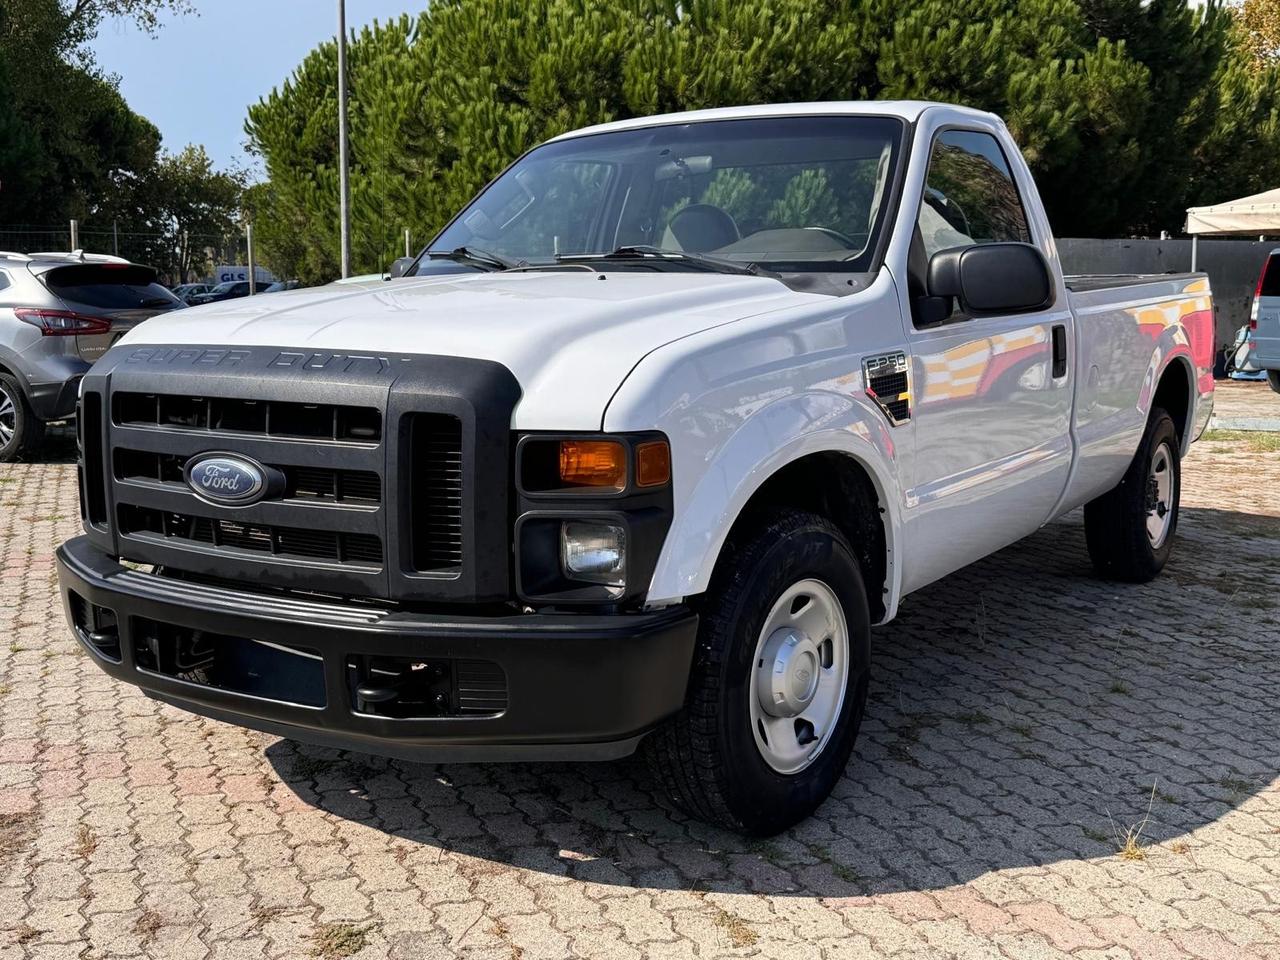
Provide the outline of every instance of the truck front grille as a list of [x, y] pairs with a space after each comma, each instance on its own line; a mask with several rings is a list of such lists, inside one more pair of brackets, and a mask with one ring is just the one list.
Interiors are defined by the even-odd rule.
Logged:
[[120, 531], [127, 536], [164, 538], [207, 544], [217, 550], [258, 552], [286, 558], [311, 559], [376, 567], [382, 565], [383, 553], [381, 540], [374, 535], [286, 527], [250, 522], [188, 515], [123, 503], [119, 511]]
[[113, 422], [119, 425], [168, 428], [299, 439], [376, 443], [382, 438], [381, 416], [378, 410], [366, 407], [166, 394], [119, 392], [113, 396]]

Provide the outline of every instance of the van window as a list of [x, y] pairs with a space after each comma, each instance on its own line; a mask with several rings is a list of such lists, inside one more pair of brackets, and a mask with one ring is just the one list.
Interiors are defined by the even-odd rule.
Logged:
[[1267, 260], [1261, 278], [1258, 295], [1268, 297], [1280, 297], [1280, 255], [1272, 253]]
[[935, 138], [918, 222], [927, 257], [943, 249], [990, 242], [1030, 242], [1030, 233], [1024, 207], [1007, 161], [995, 137], [982, 131], [946, 130]]

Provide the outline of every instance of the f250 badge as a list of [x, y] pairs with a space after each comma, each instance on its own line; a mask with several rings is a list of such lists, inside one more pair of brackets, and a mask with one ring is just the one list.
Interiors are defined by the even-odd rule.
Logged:
[[200, 496], [210, 501], [232, 505], [248, 505], [261, 499], [266, 492], [268, 478], [266, 469], [254, 462], [237, 456], [211, 454], [199, 455], [188, 462], [185, 471], [187, 485]]

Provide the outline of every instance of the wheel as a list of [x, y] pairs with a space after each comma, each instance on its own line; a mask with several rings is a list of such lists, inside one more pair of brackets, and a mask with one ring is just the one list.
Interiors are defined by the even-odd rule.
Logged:
[[1267, 370], [1268, 381], [1272, 390], [1280, 394], [1280, 370]]
[[0, 462], [14, 462], [38, 445], [44, 436], [44, 424], [32, 412], [16, 379], [8, 374], [0, 374]]
[[700, 608], [699, 634], [685, 710], [647, 738], [643, 746], [650, 769], [670, 802], [693, 816], [738, 832], [758, 836], [774, 835], [808, 816], [828, 796], [847, 765], [865, 707], [870, 655], [869, 609], [859, 566], [844, 535], [824, 517], [789, 509], [773, 515], [727, 545]]
[[1138, 583], [1150, 581], [1162, 570], [1170, 555], [1178, 518], [1180, 490], [1180, 470], [1179, 441], [1172, 419], [1163, 409], [1152, 410], [1141, 444], [1122, 480], [1114, 489], [1087, 504], [1084, 511], [1087, 546], [1095, 571], [1104, 578]]

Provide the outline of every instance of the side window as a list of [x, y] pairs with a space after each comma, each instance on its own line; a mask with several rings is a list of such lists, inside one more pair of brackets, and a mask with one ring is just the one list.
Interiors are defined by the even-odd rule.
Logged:
[[918, 224], [926, 255], [930, 257], [939, 250], [988, 242], [1031, 242], [1024, 208], [1007, 161], [996, 138], [985, 132], [947, 130], [935, 137]]
[[10, 286], [11, 281], [7, 272], [0, 270], [0, 290], [3, 290]]

